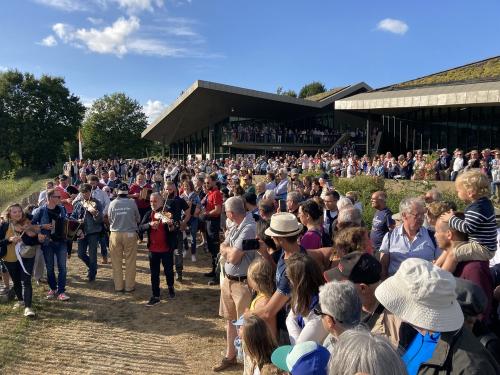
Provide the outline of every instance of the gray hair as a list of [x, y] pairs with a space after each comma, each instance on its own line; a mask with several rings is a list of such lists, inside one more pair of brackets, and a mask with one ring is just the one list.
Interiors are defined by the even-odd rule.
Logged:
[[263, 196], [263, 199], [267, 199], [275, 201], [276, 197], [274, 190], [269, 189], [271, 190], [266, 190], [266, 191]]
[[399, 212], [400, 214], [405, 213], [411, 213], [413, 210], [413, 206], [417, 206], [418, 207], [423, 211], [425, 210], [425, 203], [421, 198], [411, 197], [410, 198], [406, 198], [401, 201], [399, 207]]
[[300, 203], [302, 199], [302, 196], [296, 191], [292, 191], [287, 194], [287, 199], [289, 199], [293, 201], [295, 203]]
[[361, 213], [356, 207], [352, 206], [351, 207], [345, 208], [344, 209], [339, 211], [338, 216], [338, 223], [352, 223], [361, 226], [362, 222], [362, 218]]
[[345, 329], [349, 329], [357, 326], [360, 322], [362, 305], [360, 299], [353, 283], [349, 281], [332, 281], [325, 284], [319, 288], [319, 303], [323, 312], [333, 317], [339, 325]]
[[337, 208], [339, 211], [339, 212], [344, 209], [349, 207], [353, 207], [353, 203], [352, 202], [349, 198], [345, 197], [341, 197], [338, 201], [337, 204]]
[[332, 351], [329, 363], [329, 375], [350, 375], [358, 373], [366, 373], [372, 375], [407, 375], [406, 367], [397, 351], [391, 345], [388, 339], [381, 335], [375, 335], [364, 329], [354, 329], [346, 331], [340, 335]]
[[239, 197], [230, 197], [225, 201], [224, 205], [226, 212], [230, 211], [237, 215], [244, 216], [245, 216], [246, 212], [245, 206], [243, 200]]
[[150, 198], [155, 197], [159, 198], [159, 199], [163, 204], [164, 200], [164, 199], [162, 195], [158, 192], [153, 192], [150, 197]]

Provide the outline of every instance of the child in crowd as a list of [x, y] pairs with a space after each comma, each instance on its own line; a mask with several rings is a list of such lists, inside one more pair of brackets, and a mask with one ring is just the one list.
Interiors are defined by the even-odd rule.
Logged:
[[[253, 311], [266, 305], [269, 301], [274, 292], [275, 286], [275, 272], [271, 263], [267, 260], [263, 258], [257, 258], [250, 265], [247, 272], [247, 279], [248, 285], [256, 294], [255, 298], [251, 302], [249, 310]], [[266, 322], [274, 338], [277, 338], [277, 327], [276, 316], [271, 316]]]
[[245, 361], [245, 369], [244, 374], [253, 375], [260, 375], [264, 365], [271, 363], [271, 355], [278, 345], [266, 322], [256, 315], [251, 315], [250, 317], [246, 318], [241, 331], [244, 352], [249, 362]]
[[471, 169], [459, 175], [456, 181], [456, 186], [458, 197], [469, 204], [464, 211], [465, 218], [463, 220], [454, 215], [453, 210], [442, 215], [441, 219], [448, 222], [450, 228], [468, 235], [470, 241], [462, 243], [455, 247], [453, 251], [445, 254], [439, 258], [436, 264], [446, 270], [453, 272], [459, 262], [470, 260], [490, 260], [495, 254], [497, 247], [497, 237], [494, 207], [489, 198], [490, 192], [489, 178], [478, 169]]
[[324, 282], [322, 273], [317, 262], [307, 255], [299, 253], [295, 253], [286, 260], [286, 274], [288, 277], [292, 288], [291, 299], [291, 309], [286, 319], [286, 326], [289, 334], [290, 342], [293, 345], [308, 341], [314, 341], [319, 344], [323, 343], [328, 334], [323, 325], [321, 316], [314, 313], [314, 309], [319, 302], [319, 288]]

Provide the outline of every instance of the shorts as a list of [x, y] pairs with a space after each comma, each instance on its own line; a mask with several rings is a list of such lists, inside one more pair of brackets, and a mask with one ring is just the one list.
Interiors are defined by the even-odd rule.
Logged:
[[491, 251], [486, 247], [474, 241], [470, 241], [466, 242], [461, 242], [455, 247], [453, 251], [456, 258], [458, 262], [471, 261], [471, 260], [488, 261], [494, 257], [496, 251]]
[[228, 320], [235, 320], [239, 318], [251, 304], [252, 298], [251, 292], [246, 282], [235, 281], [224, 278], [221, 283], [221, 291], [219, 311], [219, 315]]

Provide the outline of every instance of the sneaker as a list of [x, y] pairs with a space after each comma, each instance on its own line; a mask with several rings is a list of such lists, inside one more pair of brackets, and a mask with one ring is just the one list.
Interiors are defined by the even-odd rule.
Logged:
[[230, 359], [229, 359], [226, 357], [223, 358], [220, 363], [212, 368], [212, 369], [214, 372], [218, 372], [223, 371], [229, 368], [237, 365], [237, 361], [236, 356], [234, 358]]
[[36, 314], [35, 313], [31, 308], [27, 307], [26, 307], [24, 311], [24, 316], [27, 317], [35, 317]]
[[160, 299], [157, 297], [153, 297], [155, 296], [151, 297], [149, 301], [147, 302], [145, 306], [148, 307], [152, 307], [156, 305], [160, 304]]
[[61, 301], [66, 301], [70, 299], [69, 295], [68, 297], [64, 292], [62, 293], [60, 293], [57, 297], [58, 300]]
[[174, 299], [175, 297], [175, 291], [173, 287], [169, 287], [168, 290], [168, 296], [170, 299]]
[[52, 290], [49, 290], [46, 296], [46, 299], [54, 299], [56, 296], [56, 291]]
[[192, 254], [194, 255], [191, 255], [191, 260], [192, 262], [196, 262], [197, 258], [196, 260], [196, 255]]
[[13, 309], [15, 310], [25, 306], [24, 303], [24, 301], [18, 301], [13, 305]]

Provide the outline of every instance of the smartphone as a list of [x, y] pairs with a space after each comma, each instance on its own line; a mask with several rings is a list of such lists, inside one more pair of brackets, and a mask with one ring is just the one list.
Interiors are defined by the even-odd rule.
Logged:
[[259, 240], [255, 239], [246, 239], [242, 241], [242, 250], [245, 251], [253, 250], [257, 250], [261, 247], [260, 246]]
[[279, 212], [286, 212], [286, 205], [285, 201], [281, 200], [279, 200], [278, 203], [279, 208]]

